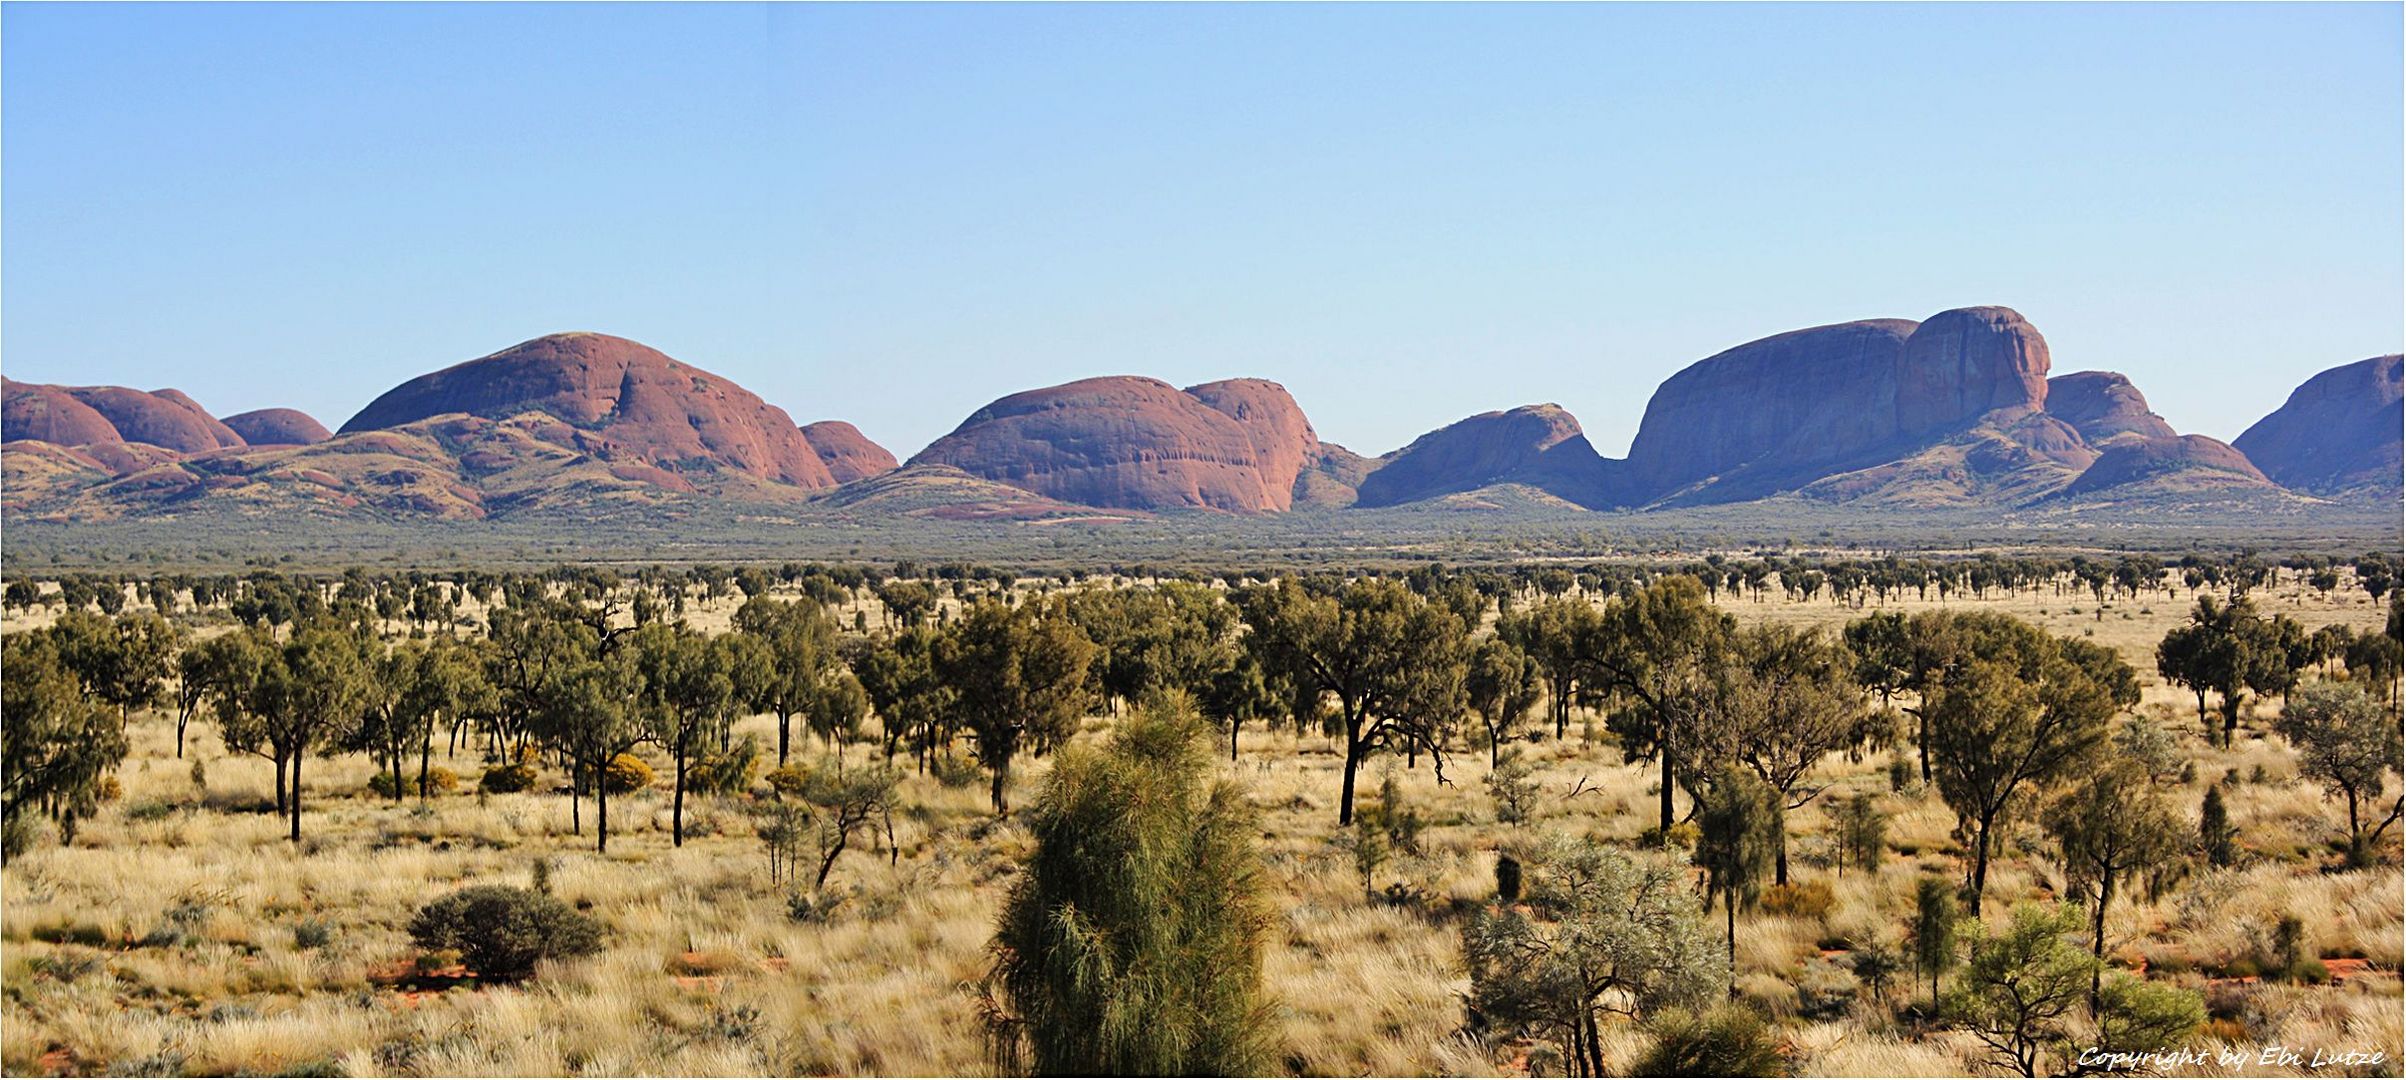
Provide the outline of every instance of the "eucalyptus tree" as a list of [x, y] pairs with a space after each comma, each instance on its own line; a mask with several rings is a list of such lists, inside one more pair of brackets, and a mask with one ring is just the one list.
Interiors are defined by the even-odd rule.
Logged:
[[793, 717], [814, 715], [822, 696], [836, 691], [835, 684], [843, 669], [838, 647], [838, 627], [819, 604], [810, 600], [780, 601], [747, 591], [749, 598], [733, 617], [737, 631], [754, 636], [766, 645], [771, 667], [757, 685], [754, 703], [777, 716], [777, 760], [780, 767], [788, 762]]
[[2377, 823], [2366, 822], [2366, 806], [2380, 801], [2390, 773], [2399, 772], [2406, 747], [2400, 743], [2397, 716], [2370, 696], [2361, 686], [2350, 683], [2317, 683], [2298, 691], [2283, 708], [2278, 731], [2297, 749], [2301, 773], [2323, 783], [2327, 791], [2344, 799], [2348, 818], [2348, 861], [2351, 866], [2367, 866], [2382, 835], [2406, 813], [2406, 798], [2399, 799]]
[[1673, 575], [1609, 600], [1581, 639], [1578, 650], [1592, 687], [1616, 695], [1634, 706], [1615, 715], [1614, 726], [1626, 752], [1660, 763], [1659, 828], [1667, 831], [1674, 822], [1674, 789], [1684, 783], [1697, 786], [1703, 717], [1711, 707], [1733, 633], [1734, 620], [1713, 606], [1694, 577]]
[[1341, 738], [1344, 755], [1338, 824], [1351, 825], [1359, 766], [1382, 750], [1426, 751], [1439, 778], [1443, 779], [1445, 727], [1463, 711], [1470, 644], [1459, 616], [1391, 581], [1359, 579], [1327, 592], [1313, 591], [1289, 578], [1249, 593], [1242, 604], [1251, 633], [1246, 640], [1266, 669], [1283, 672], [1311, 696], [1333, 698], [1338, 706], [1328, 720], [1331, 734]]
[[1512, 643], [1498, 636], [1482, 640], [1475, 650], [1468, 669], [1465, 686], [1469, 707], [1480, 716], [1485, 728], [1491, 770], [1498, 764], [1502, 744], [1513, 737], [1513, 731], [1544, 696], [1543, 675], [1540, 665]]
[[2061, 777], [2104, 742], [2108, 722], [2121, 705], [2117, 699], [2126, 666], [2109, 654], [2077, 647], [2009, 616], [1983, 614], [1953, 615], [1966, 658], [1939, 677], [1932, 689], [1929, 714], [1937, 786], [1946, 803], [1958, 813], [1971, 837], [1973, 860], [1969, 885], [1969, 911], [1978, 916], [1997, 829], [2013, 809], [2016, 796]]
[[1856, 742], [1864, 709], [1863, 695], [1854, 680], [1854, 659], [1844, 647], [1819, 631], [1771, 624], [1746, 628], [1733, 634], [1699, 718], [1698, 749], [1702, 760], [1732, 763], [1750, 772], [1768, 791], [1777, 823], [1772, 833], [1776, 884], [1788, 884], [1789, 862], [1784, 820], [1787, 812], [1808, 804], [1824, 787], [1811, 779], [1823, 758]]
[[719, 640], [708, 637], [681, 623], [656, 623], [639, 629], [628, 639], [642, 683], [637, 704], [646, 738], [669, 754], [673, 763], [672, 844], [683, 845], [683, 808], [690, 763], [726, 723], [738, 693], [730, 649]]
[[952, 690], [951, 707], [961, 723], [975, 733], [978, 757], [991, 773], [991, 799], [997, 815], [1008, 812], [1006, 789], [1012, 764], [1023, 748], [1043, 755], [1071, 735], [1090, 702], [1086, 678], [1097, 649], [1071, 621], [1059, 600], [1013, 605], [988, 597], [970, 604], [942, 637], [936, 658], [936, 672]]
[[2118, 887], [2177, 858], [2183, 851], [2183, 824], [2175, 818], [2143, 766], [2121, 760], [2091, 772], [2048, 806], [2041, 819], [2066, 873], [2067, 881], [2089, 912], [2091, 952], [2098, 962], [2092, 970], [2089, 993], [2091, 1009], [2097, 1007], [2106, 941], [2108, 913]]
[[0, 646], [0, 695], [7, 703], [0, 711], [0, 860], [20, 852], [27, 836], [25, 814], [37, 811], [52, 817], [68, 840], [73, 840], [78, 822], [96, 808], [100, 781], [126, 755], [127, 741], [121, 720], [106, 704], [86, 694], [60, 654], [56, 637], [47, 630], [8, 635]]

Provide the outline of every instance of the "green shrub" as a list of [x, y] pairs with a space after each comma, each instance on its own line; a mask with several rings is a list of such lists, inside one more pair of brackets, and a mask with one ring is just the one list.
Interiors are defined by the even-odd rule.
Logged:
[[300, 922], [294, 926], [293, 933], [296, 948], [303, 950], [313, 950], [322, 948], [331, 943], [333, 936], [332, 927], [325, 922], [313, 919]]
[[945, 788], [962, 788], [977, 784], [986, 777], [983, 771], [972, 758], [938, 755], [931, 760], [929, 772]]
[[1784, 1075], [1788, 1064], [1763, 1019], [1752, 1010], [1738, 1005], [1725, 1005], [1698, 1016], [1676, 1013], [1655, 1024], [1655, 1041], [1632, 1069], [1632, 1075], [1676, 1077], [1767, 1077]]
[[457, 951], [463, 964], [486, 980], [505, 982], [526, 978], [540, 960], [588, 955], [600, 948], [601, 928], [597, 922], [552, 897], [526, 889], [487, 885], [460, 889], [423, 906], [412, 919], [408, 929], [418, 948], [428, 951]]

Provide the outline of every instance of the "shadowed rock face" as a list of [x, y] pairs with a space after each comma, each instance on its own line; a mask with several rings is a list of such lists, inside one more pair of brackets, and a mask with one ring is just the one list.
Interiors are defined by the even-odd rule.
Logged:
[[270, 408], [247, 412], [224, 418], [223, 423], [251, 446], [308, 445], [324, 441], [332, 436], [324, 426], [304, 412], [287, 408]]
[[1602, 505], [1603, 460], [1587, 442], [1575, 418], [1557, 405], [1543, 404], [1480, 414], [1429, 433], [1391, 455], [1359, 484], [1357, 505], [1368, 507], [1388, 506], [1505, 483], [1524, 483], [1580, 505]]
[[639, 343], [602, 334], [572, 333], [544, 337], [405, 382], [376, 399], [343, 426], [342, 433], [394, 428], [444, 414], [461, 413], [496, 420], [531, 412], [546, 414], [573, 429], [572, 440], [580, 450], [608, 460], [646, 465], [673, 473], [727, 471], [809, 489], [835, 487], [832, 474], [787, 414], [726, 379], [682, 363]]
[[31, 440], [67, 447], [123, 441], [110, 420], [59, 386], [0, 380], [0, 437], [8, 441]]
[[842, 484], [881, 475], [899, 468], [898, 460], [883, 447], [868, 439], [851, 423], [839, 421], [822, 421], [802, 426], [801, 431], [812, 448], [837, 483]]
[[955, 430], [914, 457], [910, 464], [948, 464], [978, 478], [1003, 482], [1050, 498], [1081, 505], [1133, 509], [1203, 508], [1239, 512], [1279, 512], [1290, 508], [1297, 477], [1317, 439], [1282, 387], [1257, 380], [1238, 380], [1182, 391], [1156, 379], [1121, 376], [1089, 379], [1007, 396], [977, 411]]
[[2163, 418], [2151, 411], [2145, 398], [2125, 376], [2115, 372], [2085, 371], [2048, 379], [2044, 411], [2072, 425], [2089, 444], [2101, 446], [2119, 437], [2134, 435], [2143, 438], [2175, 438], [2176, 432]]
[[1983, 422], [1999, 410], [2027, 412], [2044, 406], [2048, 351], [2038, 332], [2010, 308], [1984, 307], [1945, 311], [1923, 323], [1881, 318], [1794, 331], [1747, 343], [1693, 364], [1666, 381], [1650, 401], [1626, 466], [1623, 494], [1630, 502], [1727, 502], [1794, 490], [1832, 475], [1902, 458]]
[[2348, 492], [2396, 493], [2406, 486], [2401, 480], [2401, 356], [2392, 354], [2322, 371], [2302, 384], [2280, 408], [2248, 428], [2233, 444], [2275, 481], [2287, 486], [2324, 494]]

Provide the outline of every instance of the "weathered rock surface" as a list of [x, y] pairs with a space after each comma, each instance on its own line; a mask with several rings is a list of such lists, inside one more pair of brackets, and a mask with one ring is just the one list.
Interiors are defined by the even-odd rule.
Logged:
[[411, 380], [383, 394], [343, 426], [342, 434], [393, 428], [447, 414], [465, 414], [497, 421], [532, 412], [555, 418], [566, 429], [557, 433], [561, 443], [610, 462], [644, 466], [674, 474], [732, 473], [808, 489], [832, 488], [837, 483], [788, 414], [731, 382], [627, 339], [592, 333], [566, 333], [539, 338]]
[[321, 423], [302, 411], [288, 408], [267, 408], [224, 417], [223, 423], [251, 446], [307, 445], [325, 441], [332, 435]]
[[831, 420], [802, 425], [802, 433], [837, 484], [847, 483], [884, 474], [899, 468], [899, 462], [890, 451], [866, 437], [851, 423]]
[[2144, 396], [2123, 374], [2103, 371], [2082, 371], [2048, 379], [2044, 411], [2072, 425], [2088, 443], [2098, 446], [2130, 436], [2148, 439], [2175, 438], [2177, 432], [2160, 416], [2151, 411]]
[[2232, 445], [2273, 480], [2290, 487], [2321, 494], [2359, 493], [2394, 496], [2406, 485], [2401, 479], [2401, 355], [2391, 354], [2329, 369], [2310, 378], [2278, 409], [2251, 426]]
[[1478, 414], [1427, 434], [1389, 456], [1359, 484], [1357, 505], [1368, 507], [1390, 506], [1507, 483], [1523, 484], [1577, 505], [1598, 506], [1607, 503], [1603, 488], [1605, 464], [1586, 439], [1575, 417], [1551, 403]]
[[916, 455], [910, 463], [950, 465], [978, 478], [1002, 482], [1052, 499], [1088, 506], [1136, 509], [1201, 508], [1246, 513], [1283, 511], [1291, 507], [1296, 479], [1307, 455], [1298, 445], [1310, 432], [1282, 388], [1255, 380], [1210, 384], [1186, 392], [1150, 377], [1100, 377], [1006, 396], [977, 411], [952, 432]]

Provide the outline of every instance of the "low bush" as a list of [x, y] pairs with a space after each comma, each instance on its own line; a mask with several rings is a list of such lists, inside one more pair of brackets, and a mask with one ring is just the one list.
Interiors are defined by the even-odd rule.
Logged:
[[455, 951], [469, 969], [488, 981], [506, 982], [527, 978], [540, 960], [588, 955], [600, 949], [601, 926], [553, 897], [527, 889], [488, 885], [460, 889], [423, 906], [409, 923], [409, 933], [419, 949], [432, 952]]
[[479, 784], [479, 791], [496, 794], [509, 794], [527, 791], [533, 788], [539, 779], [535, 764], [535, 757], [530, 751], [519, 755], [513, 762], [488, 768], [484, 773]]
[[655, 780], [654, 770], [641, 758], [629, 753], [622, 753], [615, 756], [603, 770], [603, 780], [607, 793], [614, 795], [624, 795], [649, 788]]
[[1700, 1015], [1674, 1014], [1655, 1024], [1655, 1041], [1630, 1071], [1632, 1075], [1695, 1077], [1768, 1077], [1785, 1075], [1788, 1063], [1780, 1053], [1778, 1043], [1760, 1015], [1742, 1006], [1726, 1005]]
[[1825, 919], [1835, 904], [1835, 897], [1828, 882], [1816, 880], [1772, 886], [1764, 891], [1761, 901], [1762, 909], [1769, 914], [1819, 920]]

